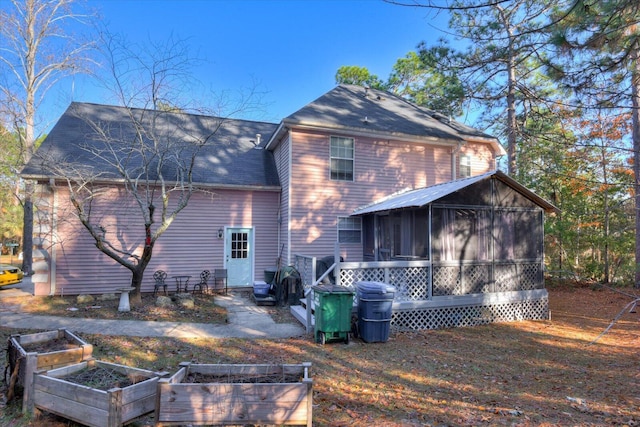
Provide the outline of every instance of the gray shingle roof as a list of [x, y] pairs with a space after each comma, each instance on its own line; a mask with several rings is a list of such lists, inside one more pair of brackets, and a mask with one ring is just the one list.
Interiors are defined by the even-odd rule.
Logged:
[[[177, 174], [176, 163], [189, 160], [197, 144], [207, 140], [196, 157], [193, 173], [193, 182], [204, 185], [279, 187], [279, 180], [273, 154], [266, 149], [256, 149], [257, 134], [261, 134], [263, 142], [269, 139], [278, 126], [273, 123], [225, 119], [208, 116], [179, 113], [172, 113], [84, 103], [72, 103], [51, 131], [32, 159], [23, 169], [22, 175], [26, 177], [53, 177], [63, 175], [73, 175], [76, 167], [80, 167], [105, 179], [118, 179], [119, 175], [104, 157], [114, 158], [104, 150], [110, 147], [116, 148], [121, 162], [126, 162], [127, 169], [133, 173], [142, 172], [143, 157], [127, 148], [136, 146], [136, 135], [134, 123], [140, 123], [143, 127], [146, 143], [173, 144], [173, 149], [158, 152], [174, 153], [174, 159], [165, 163], [163, 174], [168, 181], [173, 181]], [[136, 118], [131, 121], [130, 114]], [[145, 169], [153, 171], [153, 167]]]
[[[119, 179], [119, 174], [97, 154], [109, 146], [122, 148], [118, 152], [119, 160], [127, 162], [127, 169], [133, 173], [141, 173], [143, 158], [127, 148], [136, 143], [135, 123], [142, 123], [147, 142], [159, 141], [165, 144], [178, 144], [179, 156], [164, 164], [163, 175], [168, 180], [176, 179], [177, 171], [176, 164], [189, 158], [196, 145], [207, 139], [196, 159], [193, 180], [196, 184], [212, 185], [280, 187], [276, 167], [270, 145], [287, 126], [304, 126], [340, 130], [346, 134], [359, 132], [389, 137], [455, 145], [471, 138], [488, 141], [498, 151], [504, 151], [496, 138], [386, 92], [353, 85], [339, 85], [309, 104], [284, 119], [281, 124], [219, 118], [210, 116], [165, 112], [83, 103], [72, 103], [21, 173], [28, 178], [66, 176], [74, 174], [74, 168], [81, 167], [105, 179]], [[261, 134], [263, 143], [259, 145], [268, 149], [255, 149], [256, 134]], [[116, 144], [107, 144], [105, 140], [111, 140]]]
[[284, 124], [328, 127], [338, 129], [360, 130], [364, 132], [376, 132], [399, 136], [410, 136], [419, 138], [436, 139], [443, 142], [456, 143], [472, 137], [498, 141], [495, 137], [465, 125], [433, 111], [423, 108], [387, 92], [355, 85], [338, 85], [333, 89], [284, 119]]

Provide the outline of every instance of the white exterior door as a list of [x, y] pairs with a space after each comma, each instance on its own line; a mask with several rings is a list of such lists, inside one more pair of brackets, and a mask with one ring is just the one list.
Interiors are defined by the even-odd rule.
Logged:
[[249, 227], [227, 227], [225, 231], [225, 267], [228, 272], [228, 286], [232, 287], [253, 286], [254, 247], [253, 236], [253, 228]]

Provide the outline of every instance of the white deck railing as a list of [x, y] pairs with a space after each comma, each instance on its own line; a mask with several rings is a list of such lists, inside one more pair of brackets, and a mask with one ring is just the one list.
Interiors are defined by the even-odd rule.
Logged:
[[[433, 310], [443, 302], [453, 306], [484, 305], [498, 306], [506, 304], [510, 307], [491, 317], [507, 319], [511, 316], [518, 316], [520, 308], [528, 298], [543, 301], [533, 308], [523, 307], [532, 313], [530, 318], [544, 318], [547, 314], [546, 292], [537, 292], [544, 289], [542, 262], [538, 260], [526, 260], [502, 262], [433, 262], [429, 260], [404, 260], [373, 262], [339, 262], [332, 265], [320, 278], [315, 279], [317, 258], [300, 255], [295, 255], [294, 264], [301, 276], [306, 302], [307, 331], [312, 327], [313, 295], [313, 286], [319, 284], [333, 270], [337, 285], [344, 286], [355, 290], [357, 283], [363, 281], [383, 282], [395, 287], [394, 310], [419, 312], [423, 310]], [[418, 316], [418, 320], [411, 320], [412, 326], [432, 325], [431, 320], [427, 319], [425, 314], [414, 313], [412, 319]], [[473, 311], [472, 323], [481, 317], [486, 318], [490, 317]], [[409, 316], [409, 313], [400, 313], [394, 317]], [[486, 307], [481, 310], [485, 313], [489, 311]], [[446, 314], [442, 321], [447, 324]], [[467, 307], [464, 312], [472, 312]], [[518, 307], [510, 308], [515, 303]], [[495, 298], [488, 298], [491, 294]]]

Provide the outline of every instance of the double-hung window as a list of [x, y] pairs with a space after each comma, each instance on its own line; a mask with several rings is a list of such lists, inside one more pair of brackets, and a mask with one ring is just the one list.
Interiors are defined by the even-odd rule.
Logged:
[[338, 137], [332, 136], [330, 139], [330, 174], [332, 180], [349, 181], [354, 181], [354, 138]]
[[461, 178], [470, 177], [471, 175], [471, 156], [467, 155], [461, 155], [460, 158], [460, 176]]
[[360, 217], [338, 217], [338, 239], [339, 243], [361, 243], [362, 239], [362, 223]]

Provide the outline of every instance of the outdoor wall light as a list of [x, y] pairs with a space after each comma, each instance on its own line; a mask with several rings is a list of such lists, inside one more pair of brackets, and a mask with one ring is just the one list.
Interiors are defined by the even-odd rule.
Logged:
[[223, 234], [224, 232], [223, 228], [219, 228], [218, 231], [218, 239], [222, 239], [223, 238]]

